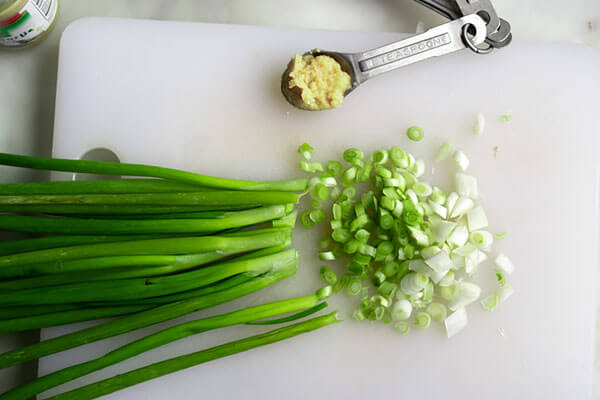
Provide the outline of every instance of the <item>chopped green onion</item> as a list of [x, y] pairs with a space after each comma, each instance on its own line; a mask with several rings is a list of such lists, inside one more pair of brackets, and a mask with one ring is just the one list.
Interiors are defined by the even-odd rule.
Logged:
[[364, 157], [364, 153], [357, 149], [352, 148], [345, 150], [343, 154], [343, 159], [351, 164], [353, 160], [358, 159], [362, 160]]
[[320, 248], [324, 248], [322, 249], [329, 248], [331, 245], [331, 241], [329, 237], [323, 239], [321, 239], [318, 244]]
[[314, 148], [307, 143], [303, 143], [298, 149], [298, 153], [304, 158], [308, 161], [310, 160], [314, 151]]
[[385, 230], [388, 230], [392, 228], [394, 224], [394, 219], [392, 215], [388, 214], [385, 214], [380, 216], [379, 223], [380, 227]]
[[373, 160], [374, 164], [378, 165], [382, 165], [388, 162], [389, 155], [388, 151], [384, 150], [377, 150], [373, 155]]
[[362, 243], [367, 243], [370, 237], [370, 233], [367, 230], [363, 229], [358, 229], [360, 230], [356, 231], [355, 236], [356, 240]]
[[369, 180], [373, 167], [373, 163], [368, 163], [364, 165], [364, 167], [359, 168], [358, 173], [357, 171], [356, 181], [359, 182], [365, 182]]
[[367, 216], [368, 215], [362, 215], [357, 217], [351, 222], [350, 229], [353, 232], [358, 230], [362, 228], [368, 224], [369, 220]]
[[366, 318], [364, 314], [361, 309], [356, 309], [353, 313], [352, 318], [357, 321], [362, 321]]
[[336, 187], [337, 185], [337, 181], [334, 176], [330, 173], [329, 172], [325, 172], [320, 176], [320, 180], [325, 186], [329, 188]]
[[332, 261], [336, 259], [336, 258], [333, 252], [331, 251], [322, 251], [317, 253], [320, 260], [325, 261]]
[[499, 119], [500, 122], [510, 122], [512, 118], [512, 115], [510, 114], [504, 114], [500, 116]]
[[384, 281], [378, 286], [377, 291], [379, 293], [385, 296], [387, 296], [391, 298], [395, 295], [398, 289], [398, 285], [394, 283], [388, 281]]
[[364, 274], [366, 269], [365, 266], [353, 260], [349, 262], [347, 267], [349, 272], [356, 275], [361, 276]]
[[347, 254], [351, 255], [357, 252], [360, 246], [360, 242], [354, 239], [351, 239], [344, 243], [344, 252]]
[[350, 167], [343, 172], [341, 180], [344, 185], [352, 185], [356, 180], [357, 168], [355, 167]]
[[312, 199], [311, 202], [311, 209], [322, 209], [323, 207], [323, 201], [321, 200], [316, 199]]
[[339, 189], [338, 187], [333, 187], [331, 191], [330, 198], [334, 201], [336, 201], [340, 195], [341, 193], [340, 187]]
[[403, 150], [397, 147], [394, 147], [390, 150], [389, 155], [390, 157], [394, 166], [400, 168], [408, 168], [409, 164], [408, 157], [407, 153]]
[[506, 283], [503, 287], [499, 288], [497, 292], [498, 296], [499, 303], [503, 302], [509, 298], [514, 292], [514, 290], [511, 285], [507, 284]]
[[310, 211], [309, 217], [314, 223], [318, 223], [324, 221], [326, 217], [323, 210], [321, 209], [314, 209]]
[[382, 306], [377, 306], [374, 311], [375, 319], [378, 320], [382, 320], [385, 314], [385, 308]]
[[458, 167], [463, 171], [466, 171], [468, 167], [470, 162], [468, 156], [461, 150], [456, 150], [453, 155], [453, 158]]
[[359, 247], [359, 253], [366, 256], [373, 258], [376, 256], [376, 248], [367, 244], [361, 243], [361, 245]]
[[304, 160], [302, 160], [298, 163], [300, 167], [303, 171], [311, 173], [322, 172], [324, 171], [322, 164], [317, 162], [308, 162]]
[[509, 275], [513, 273], [514, 269], [514, 265], [510, 259], [505, 255], [501, 253], [496, 257], [495, 262], [496, 268], [501, 272], [507, 275]]
[[497, 282], [499, 286], [500, 287], [504, 287], [506, 284], [506, 278], [504, 274], [500, 271], [496, 269], [495, 272]]
[[423, 182], [419, 182], [412, 187], [413, 192], [414, 191], [417, 196], [426, 198], [426, 197], [430, 196], [433, 192], [432, 187], [428, 184]]
[[420, 312], [416, 314], [415, 322], [415, 326], [420, 329], [425, 329], [429, 327], [431, 323], [431, 317], [428, 313], [424, 312]]
[[350, 280], [347, 287], [346, 288], [347, 293], [352, 296], [356, 296], [357, 295], [361, 292], [362, 286], [360, 278], [355, 277], [355, 278], [350, 279]]
[[413, 141], [418, 141], [422, 140], [424, 136], [424, 132], [423, 129], [417, 126], [412, 126], [407, 129], [407, 130], [406, 134], [409, 139]]
[[485, 124], [485, 118], [481, 112], [480, 111], [477, 115], [477, 119], [473, 128], [473, 134], [477, 136], [484, 132]]
[[506, 232], [499, 232], [501, 233], [496, 233], [494, 236], [498, 239], [502, 239], [506, 238], [506, 237], [508, 233]]
[[429, 246], [429, 243], [430, 244], [428, 235], [424, 232], [423, 231], [412, 226], [408, 226], [408, 229], [412, 237], [419, 246]]
[[409, 333], [410, 331], [410, 327], [408, 323], [403, 321], [399, 322], [397, 322], [394, 326], [395, 330], [404, 335]]
[[339, 243], [345, 243], [351, 238], [351, 234], [348, 230], [343, 228], [339, 228], [334, 230], [331, 235], [333, 239], [334, 240]]
[[341, 219], [330, 220], [330, 226], [332, 230], [334, 230], [339, 229], [343, 227], [343, 224]]
[[343, 169], [341, 162], [330, 160], [327, 164], [327, 171], [334, 176], [340, 175]]
[[342, 196], [346, 199], [350, 200], [354, 198], [355, 197], [357, 192], [355, 187], [353, 186], [348, 186], [342, 190]]
[[312, 210], [306, 210], [301, 213], [300, 217], [300, 221], [303, 226], [308, 229], [312, 228], [315, 224], [315, 222], [310, 218], [310, 214]]
[[377, 165], [375, 168], [375, 171], [376, 175], [384, 179], [388, 179], [392, 178], [392, 172], [388, 169], [385, 167], [381, 165]]
[[449, 142], [446, 142], [441, 145], [439, 150], [436, 156], [436, 162], [439, 162], [447, 158], [452, 154], [454, 150], [452, 146]]
[[446, 330], [447, 335], [448, 339], [452, 337], [462, 330], [468, 323], [468, 319], [466, 311], [464, 308], [460, 308], [446, 318], [444, 322]]
[[427, 311], [431, 316], [434, 320], [439, 321], [446, 319], [447, 315], [447, 310], [445, 306], [443, 304], [439, 303], [432, 303], [427, 307]]
[[334, 285], [337, 281], [337, 277], [335, 273], [328, 267], [323, 265], [320, 269], [320, 275], [323, 280], [324, 281], [329, 285]]
[[321, 182], [319, 182], [314, 185], [312, 189], [312, 194], [313, 198], [320, 200], [324, 200], [328, 199], [329, 191], [326, 185]]
[[456, 226], [446, 241], [452, 246], [456, 246], [460, 247], [465, 245], [469, 238], [469, 233], [465, 225], [457, 225]]

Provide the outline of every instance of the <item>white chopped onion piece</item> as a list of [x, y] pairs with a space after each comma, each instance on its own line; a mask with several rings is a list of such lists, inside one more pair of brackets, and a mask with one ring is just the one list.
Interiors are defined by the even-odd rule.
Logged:
[[481, 304], [483, 308], [489, 311], [492, 311], [497, 307], [498, 303], [498, 297], [496, 293], [494, 293], [490, 295], [481, 300]]
[[484, 132], [485, 126], [485, 118], [481, 112], [480, 111], [477, 115], [477, 119], [473, 128], [473, 134], [477, 136], [478, 135], [479, 135]]
[[458, 282], [455, 286], [455, 290], [453, 299], [448, 304], [449, 308], [453, 311], [464, 307], [474, 302], [480, 297], [481, 293], [481, 288], [475, 284], [470, 282]]
[[490, 247], [493, 242], [493, 236], [490, 232], [483, 230], [477, 230], [471, 232], [469, 239], [470, 243], [481, 249], [486, 249]]
[[453, 155], [454, 160], [458, 166], [462, 171], [466, 171], [468, 168], [470, 162], [468, 156], [461, 150], [456, 150]]
[[453, 265], [453, 269], [460, 269], [465, 268], [466, 264], [465, 257], [454, 253], [452, 253], [451, 256], [451, 260]]
[[439, 247], [435, 246], [430, 246], [422, 249], [420, 252], [421, 255], [425, 260], [434, 256], [442, 250]]
[[465, 257], [467, 256], [476, 250], [476, 247], [470, 243], [468, 243], [463, 246], [457, 248], [453, 250], [453, 254], [457, 254], [457, 255]]
[[482, 229], [488, 227], [488, 220], [486, 215], [481, 205], [473, 208], [467, 212], [467, 219], [468, 227], [470, 231], [474, 231]]
[[455, 246], [461, 247], [465, 245], [469, 238], [469, 233], [467, 228], [463, 225], [457, 225], [448, 238], [447, 241], [450, 245]]
[[487, 259], [487, 255], [479, 249], [475, 249], [475, 250], [465, 257], [465, 272], [469, 275], [473, 275], [477, 271], [477, 267], [484, 261]]
[[448, 142], [446, 142], [441, 145], [436, 157], [436, 162], [442, 161], [450, 156], [454, 150], [452, 145]]
[[431, 207], [433, 212], [437, 215], [444, 219], [447, 218], [447, 211], [446, 207], [443, 206], [430, 200], [428, 202]]
[[425, 274], [418, 272], [412, 272], [403, 277], [400, 283], [400, 285], [402, 292], [408, 295], [415, 295], [422, 291], [428, 282], [428, 278]]
[[474, 201], [470, 198], [460, 196], [457, 201], [455, 205], [450, 214], [450, 218], [454, 219], [462, 216], [471, 209], [474, 205]]
[[417, 244], [421, 246], [429, 246], [429, 236], [424, 232], [419, 229], [416, 228], [408, 225], [408, 229], [411, 235]]
[[418, 203], [418, 198], [416, 194], [412, 189], [408, 189], [405, 193], [406, 195], [411, 201], [416, 207]]
[[432, 257], [425, 259], [425, 263], [431, 268], [435, 271], [439, 273], [444, 273], [444, 275], [451, 269], [453, 265], [449, 256], [445, 251], [440, 251]]
[[454, 336], [464, 328], [465, 328], [468, 323], [468, 318], [466, 310], [463, 308], [457, 310], [451, 314], [444, 320], [444, 324], [446, 329], [447, 337], [450, 338]]
[[454, 208], [457, 201], [458, 201], [459, 197], [459, 195], [455, 192], [451, 192], [453, 193], [448, 194], [446, 201], [446, 207], [448, 211], [448, 214], [450, 214]]
[[419, 259], [414, 259], [416, 260], [411, 260], [409, 266], [409, 270], [420, 273], [430, 278], [436, 284], [445, 276], [446, 272], [442, 273], [436, 271], [427, 265], [424, 261]]
[[421, 177], [424, 174], [425, 170], [425, 163], [422, 159], [418, 159], [415, 163], [413, 168], [412, 171], [417, 178]]
[[512, 274], [514, 270], [514, 266], [512, 262], [507, 256], [502, 253], [501, 253], [496, 257], [495, 262], [495, 264], [498, 270], [507, 275], [508, 275]]
[[453, 285], [455, 281], [455, 276], [454, 272], [450, 271], [448, 271], [444, 277], [439, 281], [438, 285], [441, 287], [447, 287]]
[[[443, 243], [445, 241], [450, 237], [457, 225], [455, 222], [440, 220], [432, 223], [432, 229], [435, 241], [439, 243]], [[466, 238], [468, 237], [468, 233], [466, 233]], [[465, 243], [466, 239], [465, 237]]]
[[456, 190], [460, 196], [469, 197], [473, 199], [478, 199], [478, 192], [477, 179], [473, 176], [462, 173], [456, 173], [455, 178]]
[[428, 184], [424, 182], [419, 182], [414, 185], [413, 185], [412, 189], [418, 197], [427, 197], [431, 195], [433, 191], [432, 187]]
[[499, 288], [497, 292], [498, 298], [498, 302], [501, 303], [507, 300], [514, 292], [514, 290], [510, 284], [505, 284], [503, 287]]
[[407, 299], [401, 299], [394, 303], [392, 310], [392, 318], [395, 320], [405, 320], [409, 318], [411, 314], [413, 309], [412, 304]]

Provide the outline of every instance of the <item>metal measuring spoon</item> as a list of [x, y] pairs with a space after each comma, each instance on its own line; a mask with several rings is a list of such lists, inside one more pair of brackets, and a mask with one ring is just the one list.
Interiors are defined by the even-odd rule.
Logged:
[[[344, 98], [367, 80], [389, 71], [433, 57], [439, 56], [479, 45], [486, 40], [486, 23], [479, 15], [471, 14], [433, 28], [427, 31], [387, 45], [361, 53], [343, 53], [331, 51], [315, 50], [305, 53], [315, 56], [323, 55], [331, 57], [340, 65], [342, 70], [350, 75], [351, 81], [351, 86], [344, 94]], [[283, 74], [281, 87], [284, 96], [289, 103], [298, 108], [306, 109], [301, 96], [302, 92], [298, 87], [289, 88], [291, 63]]]

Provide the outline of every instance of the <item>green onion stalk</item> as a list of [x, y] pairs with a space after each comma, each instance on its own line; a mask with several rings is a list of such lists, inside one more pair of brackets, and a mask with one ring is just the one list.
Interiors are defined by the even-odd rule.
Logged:
[[273, 265], [271, 270], [261, 275], [224, 290], [195, 297], [163, 305], [128, 316], [102, 323], [98, 325], [75, 332], [36, 343], [17, 350], [10, 351], [0, 355], [0, 368], [5, 368], [89, 343], [115, 336], [172, 319], [227, 302], [257, 291], [295, 274], [297, 267], [297, 259], [292, 262]]
[[290, 338], [305, 333], [313, 331], [340, 321], [336, 312], [327, 315], [310, 319], [306, 321], [294, 324], [268, 332], [189, 354], [156, 363], [122, 374], [52, 397], [53, 400], [85, 400], [92, 399], [162, 376], [210, 361]]
[[235, 180], [209, 176], [173, 169], [155, 166], [98, 161], [45, 158], [0, 153], [0, 165], [4, 165], [34, 169], [81, 173], [86, 173], [106, 175], [161, 178], [177, 182], [221, 189], [255, 191], [279, 191], [302, 192], [307, 188], [307, 179], [261, 182]]
[[62, 369], [41, 377], [3, 394], [0, 398], [11, 399], [27, 399], [54, 387], [105, 368], [169, 343], [194, 335], [208, 331], [245, 323], [260, 319], [312, 308], [331, 294], [330, 288], [323, 288], [326, 290], [319, 290], [315, 295], [297, 298], [251, 307], [237, 311], [184, 323], [168, 328], [113, 350], [98, 358]]
[[258, 275], [268, 272], [274, 265], [293, 263], [297, 262], [297, 252], [293, 249], [276, 254], [245, 260], [227, 262], [173, 275], [155, 277], [124, 279], [107, 281], [87, 282], [57, 286], [29, 289], [0, 293], [0, 305], [4, 306], [11, 305], [17, 306], [39, 304], [66, 304], [99, 301], [107, 301], [141, 299], [166, 295], [183, 292], [206, 286], [241, 273], [252, 273]]

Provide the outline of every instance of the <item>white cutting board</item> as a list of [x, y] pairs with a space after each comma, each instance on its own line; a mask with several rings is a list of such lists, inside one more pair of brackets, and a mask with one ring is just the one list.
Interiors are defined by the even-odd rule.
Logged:
[[[573, 45], [519, 42], [488, 56], [477, 56], [466, 51], [380, 76], [353, 93], [337, 111], [309, 112], [292, 109], [280, 94], [279, 78], [290, 56], [314, 47], [359, 52], [400, 38], [398, 34], [292, 30], [256, 27], [92, 18], [75, 22], [65, 32], [61, 41], [53, 156], [77, 158], [93, 148], [109, 148], [124, 162], [143, 162], [236, 178], [272, 179], [298, 176], [296, 147], [305, 140], [315, 146], [318, 161], [338, 157], [346, 147], [354, 146], [369, 151], [399, 144], [430, 163], [438, 146], [448, 138], [471, 156], [471, 172], [479, 178], [481, 196], [494, 232], [509, 231], [509, 236], [494, 247], [509, 254], [518, 268], [510, 280], [517, 293], [493, 313], [484, 312], [477, 303], [469, 307], [470, 326], [449, 341], [440, 325], [402, 338], [389, 326], [348, 321], [287, 341], [164, 377], [109, 396], [114, 399], [260, 398], [265, 399], [345, 398], [499, 399], [587, 399], [591, 397], [596, 306], [598, 141], [600, 130], [600, 61], [589, 48]], [[294, 243], [302, 255], [298, 275], [258, 294], [181, 320], [308, 293], [320, 286], [315, 244], [325, 231], [296, 229]], [[249, 335], [262, 330], [243, 326], [191, 337], [77, 381], [78, 385], [155, 361]], [[172, 324], [167, 323], [40, 360], [41, 375], [96, 356], [132, 339]], [[449, 163], [437, 164], [432, 179], [447, 187], [455, 168]], [[403, 132], [412, 123], [423, 126], [426, 138], [418, 144], [408, 142]], [[478, 110], [487, 115], [487, 128], [479, 138], [470, 133]], [[493, 283], [489, 265], [481, 269], [479, 279], [487, 290]], [[42, 338], [49, 338], [83, 325], [43, 330]], [[330, 302], [350, 312], [353, 299], [339, 297]], [[510, 112], [515, 116], [510, 123], [497, 122], [499, 115]]]

